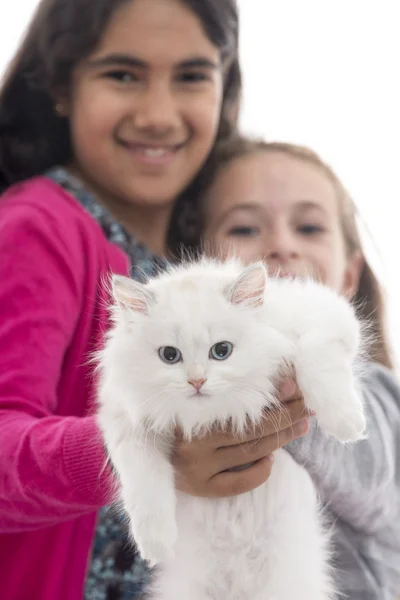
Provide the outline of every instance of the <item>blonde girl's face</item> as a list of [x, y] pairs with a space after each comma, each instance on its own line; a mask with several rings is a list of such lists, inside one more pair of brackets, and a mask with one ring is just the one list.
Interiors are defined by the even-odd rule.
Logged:
[[206, 247], [214, 254], [225, 256], [235, 255], [247, 262], [264, 259], [272, 272], [279, 271], [281, 276], [313, 276], [350, 298], [358, 289], [362, 260], [359, 252], [348, 258], [342, 229], [339, 203], [333, 183], [319, 168], [303, 160], [289, 156], [281, 152], [260, 151], [251, 155], [235, 159], [220, 171], [205, 198], [204, 210], [206, 225], [204, 239]]

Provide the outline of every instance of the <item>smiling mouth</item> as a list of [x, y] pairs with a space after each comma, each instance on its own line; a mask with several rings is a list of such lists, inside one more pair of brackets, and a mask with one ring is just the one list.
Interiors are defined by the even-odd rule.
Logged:
[[174, 143], [154, 143], [150, 143], [131, 141], [118, 138], [117, 137], [117, 141], [124, 146], [130, 149], [138, 151], [151, 155], [161, 155], [165, 153], [177, 151], [186, 145], [187, 141], [183, 141]]
[[150, 145], [141, 143], [122, 141], [124, 140], [118, 140], [119, 143], [132, 154], [134, 158], [144, 165], [157, 166], [161, 166], [168, 165], [175, 157], [178, 151], [186, 145], [186, 142], [175, 144], [161, 145], [150, 144]]
[[175, 151], [175, 148], [166, 148], [161, 147], [157, 148], [144, 148], [140, 150], [147, 156], [152, 157], [159, 157], [167, 155], [170, 151]]

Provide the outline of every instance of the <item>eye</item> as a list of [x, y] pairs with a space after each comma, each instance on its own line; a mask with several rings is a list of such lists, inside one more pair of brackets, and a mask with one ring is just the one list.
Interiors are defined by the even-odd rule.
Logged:
[[178, 78], [179, 81], [185, 83], [196, 83], [200, 82], [207, 81], [211, 78], [204, 73], [198, 72], [184, 72], [179, 75]]
[[210, 350], [209, 357], [214, 360], [222, 361], [227, 359], [232, 353], [233, 349], [233, 345], [229, 342], [219, 342], [213, 346]]
[[110, 71], [105, 74], [105, 77], [115, 80], [122, 83], [130, 83], [138, 81], [138, 79], [136, 76], [129, 72], [121, 70], [117, 70], [113, 71]]
[[260, 231], [258, 227], [252, 226], [236, 226], [232, 228], [228, 231], [228, 235], [236, 237], [252, 237], [258, 235]]
[[181, 353], [178, 349], [174, 347], [167, 346], [165, 347], [161, 347], [158, 351], [159, 356], [164, 363], [171, 364], [175, 364], [181, 361], [182, 357]]
[[312, 224], [305, 224], [298, 227], [298, 231], [301, 233], [305, 235], [311, 235], [323, 232], [324, 230], [321, 226]]

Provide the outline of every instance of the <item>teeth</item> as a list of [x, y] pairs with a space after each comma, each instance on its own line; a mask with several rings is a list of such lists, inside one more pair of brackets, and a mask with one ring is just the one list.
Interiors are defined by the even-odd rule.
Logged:
[[167, 153], [168, 155], [169, 150], [164, 148], [145, 148], [143, 151], [146, 156], [154, 158], [165, 156]]

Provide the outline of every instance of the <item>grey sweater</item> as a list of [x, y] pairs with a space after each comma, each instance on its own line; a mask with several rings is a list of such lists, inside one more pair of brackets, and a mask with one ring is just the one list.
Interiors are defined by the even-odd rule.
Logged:
[[364, 394], [368, 419], [368, 438], [354, 445], [344, 446], [323, 434], [313, 422], [307, 436], [290, 444], [287, 448], [297, 462], [303, 465], [311, 475], [332, 520], [338, 584], [345, 597], [351, 600], [393, 600], [400, 595], [400, 386], [390, 371], [376, 364], [370, 364], [364, 382]]

